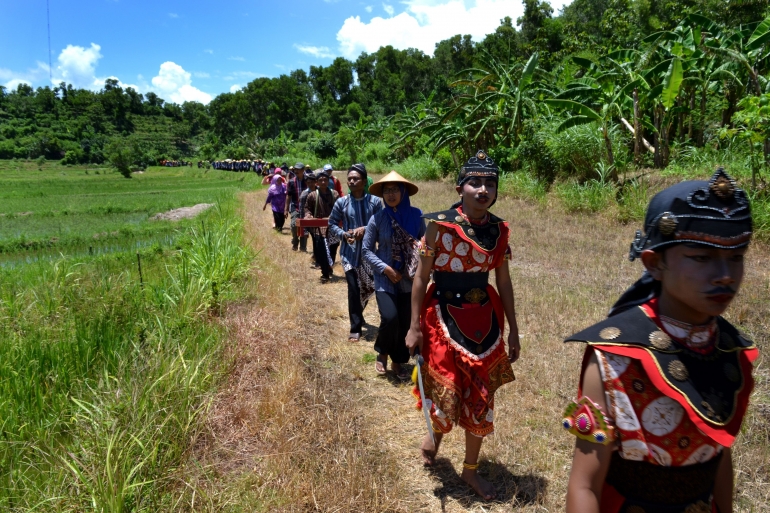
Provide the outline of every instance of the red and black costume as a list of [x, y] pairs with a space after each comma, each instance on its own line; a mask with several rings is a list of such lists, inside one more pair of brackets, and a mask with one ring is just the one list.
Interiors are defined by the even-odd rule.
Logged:
[[[635, 512], [692, 513], [717, 511], [712, 495], [723, 448], [731, 446], [739, 432], [753, 387], [752, 364], [759, 352], [749, 338], [720, 316], [701, 326], [692, 326], [661, 315], [658, 310], [659, 285], [646, 274], [618, 300], [607, 319], [565, 339], [588, 343], [583, 362], [583, 372], [593, 354], [598, 360], [608, 412], [602, 411], [578, 388], [578, 401], [569, 405], [562, 420], [564, 428], [578, 437], [596, 443], [613, 444], [614, 449], [601, 498], [601, 513]], [[645, 238], [639, 232], [631, 250], [631, 259], [638, 258], [642, 250], [659, 248], [683, 241], [728, 249], [746, 246], [751, 234], [751, 216], [744, 195], [721, 169], [709, 182], [684, 182], [662, 192], [652, 200], [647, 217]]]
[[[488, 283], [489, 271], [506, 264], [510, 257], [509, 228], [506, 222], [490, 213], [481, 223], [470, 221], [459, 206], [447, 211], [428, 214], [422, 217], [437, 226], [435, 240], [422, 239], [420, 253], [434, 256], [432, 272], [433, 283], [428, 287], [421, 311], [423, 346], [422, 351], [427, 370], [424, 375], [426, 400], [431, 401], [430, 408], [433, 430], [447, 434], [455, 424], [481, 438], [493, 432], [494, 394], [499, 387], [515, 379], [505, 348], [503, 306], [497, 291]], [[494, 164], [483, 152], [478, 152], [476, 158]], [[417, 388], [413, 391], [418, 400], [418, 409], [422, 408]], [[466, 172], [472, 173], [474, 168], [467, 166]]]
[[[614, 425], [608, 434], [608, 442], [616, 444], [602, 495], [602, 512], [632, 511], [632, 505], [650, 512], [712, 511], [711, 496], [722, 447], [730, 447], [738, 433], [753, 389], [752, 363], [758, 355], [756, 347], [733, 326], [721, 317], [714, 320], [707, 343], [695, 349], [689, 340], [676, 338], [670, 324], [663, 322], [657, 311], [657, 300], [653, 299], [612, 317], [570, 337], [568, 341], [588, 342], [583, 367], [593, 353], [597, 356], [604, 386], [608, 417]], [[578, 436], [593, 433], [598, 423], [581, 406], [569, 408], [564, 418], [564, 427]]]

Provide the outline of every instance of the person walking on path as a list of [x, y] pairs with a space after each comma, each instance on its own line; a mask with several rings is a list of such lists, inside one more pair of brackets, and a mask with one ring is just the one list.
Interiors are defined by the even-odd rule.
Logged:
[[339, 197], [345, 196], [340, 180], [333, 176], [333, 166], [330, 164], [324, 164], [323, 169], [329, 176], [330, 183], [330, 187], [337, 191]]
[[373, 270], [375, 294], [381, 320], [374, 348], [378, 355], [375, 365], [376, 373], [382, 374], [386, 373], [388, 357], [392, 360], [393, 370], [399, 379], [406, 380], [410, 376], [402, 366], [410, 357], [405, 342], [406, 335], [411, 323], [411, 301], [412, 283], [419, 258], [417, 246], [425, 231], [421, 210], [411, 206], [410, 200], [418, 191], [418, 187], [393, 170], [369, 188], [371, 195], [383, 198], [384, 207], [369, 220], [363, 240], [363, 257]]
[[[329, 176], [321, 170], [317, 177], [317, 189], [308, 194], [306, 201], [306, 218], [329, 218], [338, 199], [337, 193], [329, 187]], [[332, 239], [331, 222], [329, 228], [325, 227], [313, 229], [313, 246], [315, 261], [321, 268], [321, 282], [326, 283], [331, 279], [332, 273], [333, 255], [337, 253], [334, 244], [339, 245], [339, 241]]]
[[290, 226], [292, 237], [292, 251], [300, 250], [307, 253], [307, 234], [299, 238], [296, 222], [300, 215], [299, 202], [300, 204], [300, 196], [307, 187], [305, 176], [305, 165], [298, 161], [293, 168], [293, 176], [289, 178], [285, 208], [284, 214], [290, 218]]
[[265, 210], [268, 204], [270, 204], [273, 214], [274, 224], [274, 228], [280, 233], [283, 227], [285, 219], [284, 210], [284, 206], [286, 199], [286, 189], [283, 177], [277, 173], [273, 177], [271, 185], [268, 190], [266, 201], [263, 207], [263, 211]]
[[[483, 439], [494, 431], [494, 394], [499, 387], [515, 379], [511, 364], [519, 358], [520, 346], [509, 266], [510, 255], [508, 223], [488, 212], [497, 198], [498, 166], [481, 149], [465, 163], [459, 174], [456, 189], [461, 199], [449, 210], [422, 216], [429, 222], [420, 247], [420, 260], [413, 284], [411, 326], [405, 342], [411, 353], [418, 348], [425, 361], [423, 371], [425, 399], [434, 434], [427, 433], [420, 448], [425, 465], [433, 465], [443, 436], [457, 424], [465, 430], [465, 457], [461, 477], [482, 499], [491, 500], [497, 496], [493, 485], [477, 475], [478, 459]], [[494, 270], [497, 292], [488, 282], [489, 270]], [[504, 323], [506, 318], [510, 329], [507, 339], [508, 355], [505, 350]], [[427, 286], [432, 272], [433, 284]], [[420, 396], [416, 386], [412, 393]], [[422, 402], [418, 399], [418, 408], [422, 409]]]
[[367, 174], [364, 164], [358, 163], [348, 168], [347, 181], [350, 193], [336, 202], [329, 219], [329, 230], [343, 241], [340, 252], [348, 288], [348, 306], [350, 321], [349, 341], [355, 342], [360, 339], [364, 322], [363, 311], [368, 300], [374, 293], [374, 287], [372, 273], [368, 264], [362, 257], [362, 240], [371, 217], [382, 209], [382, 200], [364, 192]]
[[629, 252], [630, 260], [640, 259], [646, 271], [616, 302], [606, 319], [568, 338], [565, 342], [586, 342], [576, 400], [568, 405], [560, 421], [565, 429], [577, 438], [567, 492], [566, 513], [656, 512], [660, 513], [733, 512], [734, 478], [731, 448], [741, 430], [753, 387], [752, 364], [760, 354], [755, 344], [722, 316], [740, 289], [744, 273], [744, 257], [753, 234], [752, 216], [747, 195], [720, 167], [709, 181], [685, 181], [665, 189], [652, 197], [645, 216], [644, 235], [638, 230]]
[[[308, 195], [316, 190], [317, 190], [317, 180], [316, 175], [311, 171], [305, 172], [305, 180], [307, 187], [300, 195], [299, 206], [300, 218], [307, 218], [307, 211], [306, 204]], [[319, 267], [315, 260], [315, 253], [313, 237], [309, 236], [312, 247], [310, 254], [311, 254], [311, 267], [315, 268]], [[312, 234], [314, 230], [311, 228], [305, 230], [306, 236]]]

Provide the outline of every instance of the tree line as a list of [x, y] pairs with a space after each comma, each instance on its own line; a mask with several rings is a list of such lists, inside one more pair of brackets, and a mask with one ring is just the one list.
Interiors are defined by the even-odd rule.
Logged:
[[[313, 66], [273, 78], [257, 78], [237, 92], [220, 94], [206, 106], [193, 102], [170, 104], [151, 92], [143, 95], [110, 79], [98, 93], [64, 84], [34, 89], [23, 83], [11, 92], [0, 86], [0, 158], [60, 158], [65, 163], [103, 162], [117, 145], [130, 148], [137, 166], [162, 158], [272, 158], [300, 151], [325, 159], [355, 160], [364, 157], [397, 162], [423, 155], [449, 171], [476, 147], [486, 147], [509, 171], [527, 166], [542, 176], [581, 171], [581, 160], [598, 159], [614, 170], [631, 161], [666, 167], [672, 145], [700, 147], [714, 141], [740, 139], [753, 149], [766, 143], [763, 95], [768, 94], [769, 0], [575, 0], [556, 16], [546, 0], [524, 0], [524, 13], [517, 21], [505, 17], [495, 31], [476, 43], [467, 35], [458, 35], [437, 43], [432, 57], [414, 49], [398, 50], [388, 45], [351, 61], [340, 57], [327, 66]], [[557, 138], [589, 136], [601, 154], [560, 157], [553, 148]]]

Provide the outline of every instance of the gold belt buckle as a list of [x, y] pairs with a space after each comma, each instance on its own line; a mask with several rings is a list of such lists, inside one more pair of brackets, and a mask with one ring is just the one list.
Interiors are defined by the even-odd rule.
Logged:
[[470, 303], [476, 304], [482, 301], [487, 298], [487, 293], [479, 288], [474, 288], [467, 292], [464, 297]]

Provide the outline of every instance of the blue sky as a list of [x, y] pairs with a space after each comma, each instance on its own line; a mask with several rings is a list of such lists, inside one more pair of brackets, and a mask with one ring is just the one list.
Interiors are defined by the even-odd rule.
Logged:
[[[49, 0], [51, 31], [51, 74], [56, 85], [63, 80], [80, 87], [100, 89], [105, 79], [111, 77], [142, 92], [154, 91], [166, 100], [178, 102], [194, 100], [206, 103], [217, 94], [238, 89], [258, 76], [274, 77], [298, 68], [308, 69], [310, 65], [327, 65], [338, 55], [354, 60], [362, 51], [374, 51], [382, 45], [392, 44], [396, 48], [416, 47], [431, 55], [436, 42], [458, 33], [470, 34], [478, 41], [498, 26], [500, 19], [507, 15], [515, 20], [523, 10], [520, 0], [323, 0]], [[13, 88], [21, 81], [37, 87], [51, 84], [46, 26], [46, 0], [0, 0], [0, 84]], [[552, 0], [551, 4], [557, 11], [570, 0]]]

